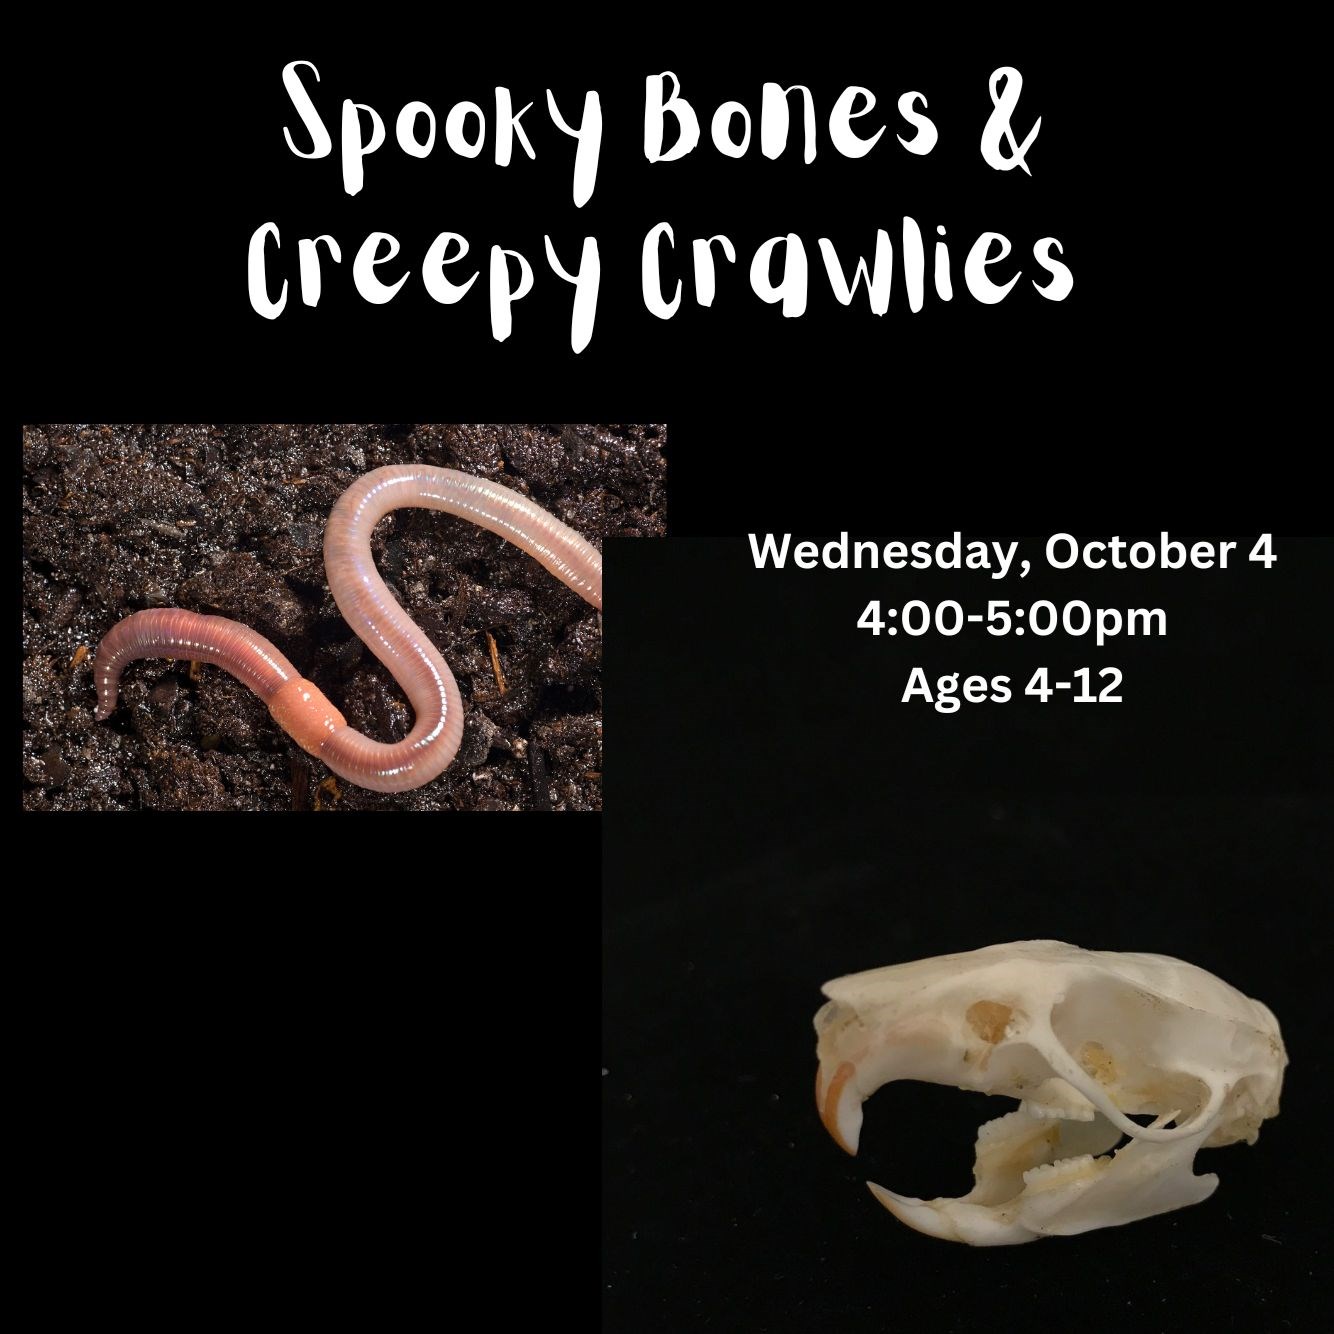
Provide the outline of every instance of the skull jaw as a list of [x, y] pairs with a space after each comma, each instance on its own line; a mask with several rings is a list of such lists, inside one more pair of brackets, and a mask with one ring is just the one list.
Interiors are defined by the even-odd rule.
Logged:
[[919, 1199], [898, 1194], [870, 1181], [866, 1184], [875, 1198], [901, 1222], [926, 1235], [977, 1246], [1022, 1244], [1044, 1236], [1069, 1235], [1124, 1224], [1200, 1202], [1211, 1195], [1219, 1182], [1215, 1175], [1195, 1176], [1191, 1165], [1204, 1133], [1168, 1143], [1134, 1140], [1109, 1154], [1102, 1153], [1120, 1138], [1119, 1130], [1100, 1115], [1076, 1122], [1034, 1112], [1026, 1105], [980, 1128], [975, 1151], [974, 1189], [962, 1198]]

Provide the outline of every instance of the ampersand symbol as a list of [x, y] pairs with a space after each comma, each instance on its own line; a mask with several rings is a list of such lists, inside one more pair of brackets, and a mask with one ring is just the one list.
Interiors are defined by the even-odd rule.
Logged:
[[[1001, 66], [990, 75], [989, 85], [993, 109], [984, 129], [981, 141], [981, 152], [985, 161], [994, 169], [1007, 172], [1017, 166], [1031, 177], [1032, 173], [1026, 163], [1024, 155], [1038, 134], [1041, 124], [1040, 116], [1021, 145], [1017, 144], [1010, 126], [1010, 118], [1014, 113], [1023, 85], [1022, 76], [1015, 68]], [[1010, 157], [1002, 157], [1000, 150], [1002, 134], [1009, 143]], [[1007, 81], [1002, 95], [998, 91], [1001, 78]]]

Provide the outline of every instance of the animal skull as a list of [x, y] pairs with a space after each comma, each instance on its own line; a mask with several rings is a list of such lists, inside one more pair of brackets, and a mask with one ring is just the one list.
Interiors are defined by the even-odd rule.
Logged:
[[[844, 1150], [857, 1153], [864, 1100], [891, 1079], [920, 1080], [1017, 1098], [1020, 1108], [979, 1128], [972, 1191], [958, 1199], [916, 1200], [868, 1183], [873, 1194], [901, 1221], [926, 1234], [976, 1245], [1010, 1244], [1122, 1224], [1205, 1200], [1218, 1185], [1216, 1175], [1195, 1176], [1191, 1164], [1198, 1149], [1257, 1139], [1261, 1121], [1277, 1114], [1286, 1053], [1271, 1011], [1198, 967], [1161, 955], [1086, 951], [1057, 941], [1026, 941], [872, 970], [840, 978], [823, 986], [828, 1001], [814, 1017], [818, 1040], [817, 1102], [824, 1125]], [[1147, 1126], [1129, 1118], [1136, 1113], [1156, 1118]], [[1109, 1155], [1124, 1134], [1130, 1141]]]

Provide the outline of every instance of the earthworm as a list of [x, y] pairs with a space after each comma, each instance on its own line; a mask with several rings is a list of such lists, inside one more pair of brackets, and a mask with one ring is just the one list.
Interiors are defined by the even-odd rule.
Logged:
[[348, 726], [341, 712], [269, 641], [239, 621], [172, 608], [140, 611], [122, 620], [101, 640], [94, 663], [98, 721], [106, 719], [116, 707], [119, 680], [126, 663], [149, 656], [196, 660], [222, 667], [262, 698], [276, 721], [301, 747], [351, 783], [382, 792], [408, 791], [434, 779], [451, 763], [459, 747], [464, 726], [457, 684], [445, 660], [394, 598], [375, 568], [369, 544], [376, 523], [395, 508], [418, 507], [439, 510], [467, 519], [519, 547], [602, 612], [602, 554], [575, 531], [525, 497], [497, 483], [449, 469], [413, 464], [378, 468], [354, 482], [336, 503], [325, 529], [324, 554], [329, 587], [344, 618], [405, 690], [415, 715], [414, 728], [401, 742], [381, 744]]

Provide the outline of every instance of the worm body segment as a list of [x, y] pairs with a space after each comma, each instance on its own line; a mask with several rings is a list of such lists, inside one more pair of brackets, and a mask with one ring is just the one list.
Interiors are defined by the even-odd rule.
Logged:
[[452, 762], [462, 738], [463, 718], [458, 688], [448, 665], [390, 592], [373, 564], [369, 542], [376, 523], [392, 510], [408, 506], [440, 510], [472, 521], [524, 550], [600, 612], [602, 608], [602, 554], [575, 531], [525, 497], [497, 483], [448, 469], [421, 464], [374, 469], [348, 488], [333, 509], [325, 531], [324, 550], [328, 583], [342, 615], [407, 693], [416, 719], [409, 735], [397, 743], [379, 743], [348, 726], [342, 714], [270, 641], [237, 621], [177, 609], [143, 610], [124, 619], [101, 640], [94, 664], [98, 720], [106, 719], [115, 707], [120, 676], [128, 662], [147, 657], [190, 659], [220, 666], [249, 687], [267, 704], [274, 718], [300, 746], [349, 782], [384, 793], [410, 790], [434, 779]]

